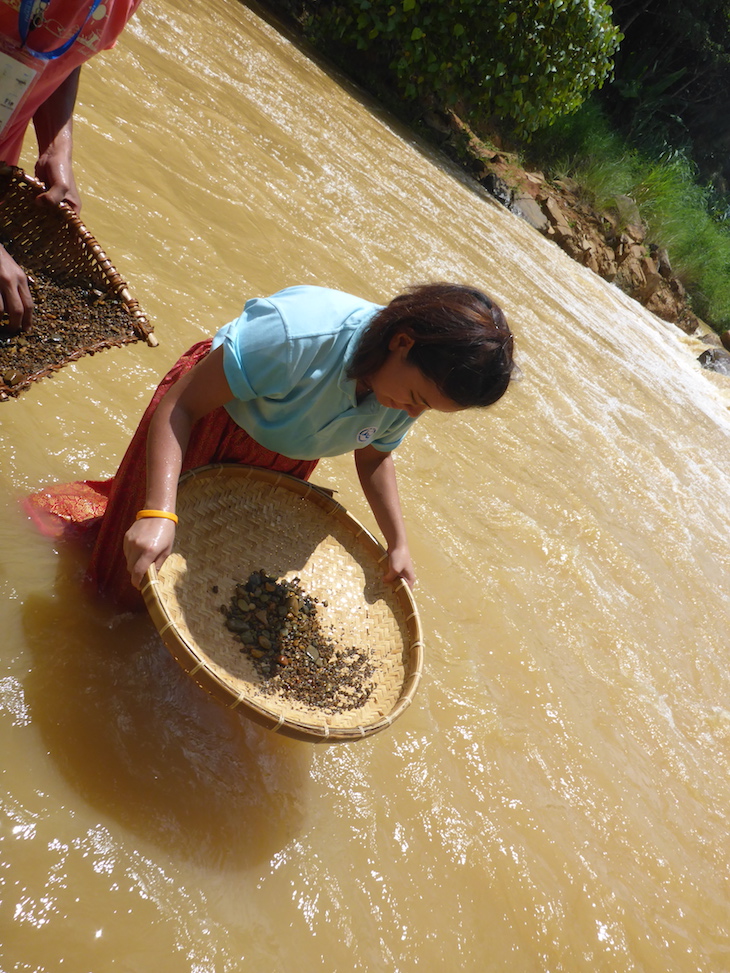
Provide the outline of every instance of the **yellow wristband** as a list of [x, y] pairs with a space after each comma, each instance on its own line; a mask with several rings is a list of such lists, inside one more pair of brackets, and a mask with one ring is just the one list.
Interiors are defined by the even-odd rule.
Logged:
[[134, 520], [138, 520], [142, 518], [162, 518], [172, 520], [176, 525], [178, 522], [178, 518], [176, 514], [172, 512], [162, 510], [144, 509], [138, 511]]

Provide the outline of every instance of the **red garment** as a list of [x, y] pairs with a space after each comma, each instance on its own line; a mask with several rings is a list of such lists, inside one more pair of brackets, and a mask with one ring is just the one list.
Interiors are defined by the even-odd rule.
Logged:
[[[17, 164], [27, 126], [36, 111], [76, 68], [98, 52], [113, 47], [124, 27], [142, 0], [105, 0], [94, 12], [85, 24], [79, 37], [65, 53], [47, 62], [39, 61], [37, 66], [42, 66], [42, 73], [15, 112], [0, 141], [0, 160], [13, 165]], [[28, 42], [36, 51], [53, 51], [73, 36], [84, 22], [93, 0], [51, 0], [45, 11], [42, 24], [31, 32]], [[21, 41], [18, 28], [19, 0], [0, 0], [0, 35], [11, 45], [20, 47]]]
[[[210, 338], [195, 345], [183, 355], [161, 382], [144, 414], [114, 478], [106, 481], [85, 481], [51, 486], [29, 497], [24, 503], [25, 510], [47, 536], [85, 539], [94, 544], [88, 571], [89, 580], [121, 609], [140, 610], [143, 606], [142, 598], [131, 584], [123, 552], [123, 536], [134, 521], [136, 512], [144, 506], [146, 491], [146, 450], [148, 429], [157, 405], [167, 390], [209, 352], [211, 343]], [[295, 460], [267, 450], [254, 440], [230, 418], [225, 408], [220, 407], [198, 421], [193, 428], [182, 466], [182, 472], [211, 463], [236, 462], [287, 473], [308, 481], [318, 461]]]

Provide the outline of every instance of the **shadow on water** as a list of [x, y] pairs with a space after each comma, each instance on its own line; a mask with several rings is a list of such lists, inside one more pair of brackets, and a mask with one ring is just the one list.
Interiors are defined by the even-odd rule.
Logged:
[[63, 550], [53, 593], [29, 596], [23, 608], [23, 623], [33, 662], [24, 689], [32, 719], [62, 773], [86, 801], [133, 832], [164, 847], [167, 852], [210, 867], [239, 868], [270, 858], [299, 831], [305, 816], [311, 746], [277, 736], [217, 703], [195, 684], [171, 658], [146, 615], [115, 615], [82, 587], [83, 557], [79, 551]]

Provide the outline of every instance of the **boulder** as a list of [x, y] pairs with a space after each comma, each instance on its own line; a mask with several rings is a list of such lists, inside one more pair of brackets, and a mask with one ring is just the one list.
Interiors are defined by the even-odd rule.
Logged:
[[631, 296], [639, 295], [646, 286], [646, 280], [640, 256], [630, 253], [623, 253], [619, 259], [617, 272], [614, 283], [623, 291]]
[[702, 367], [722, 374], [730, 376], [730, 352], [716, 348], [710, 348], [701, 354], [697, 359]]
[[531, 195], [523, 194], [516, 194], [509, 208], [514, 213], [524, 219], [540, 232], [543, 233], [547, 230], [548, 224], [548, 219], [539, 204]]
[[479, 180], [482, 184], [492, 196], [505, 206], [509, 207], [512, 202], [512, 190], [504, 180], [492, 172], [488, 172]]
[[556, 236], [563, 239], [568, 239], [573, 237], [573, 230], [570, 225], [566, 216], [557, 200], [552, 196], [548, 196], [543, 203], [543, 210], [547, 218], [555, 231]]

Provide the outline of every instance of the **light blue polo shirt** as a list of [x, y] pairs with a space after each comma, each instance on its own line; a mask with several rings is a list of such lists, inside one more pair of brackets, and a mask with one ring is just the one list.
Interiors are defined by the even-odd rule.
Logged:
[[368, 445], [387, 452], [396, 448], [415, 419], [402, 410], [383, 408], [371, 393], [359, 405], [356, 400], [356, 382], [345, 375], [359, 337], [380, 306], [342, 292], [321, 287], [297, 285], [267, 297], [248, 300], [240, 317], [222, 328], [213, 339], [213, 348], [224, 346], [224, 373], [235, 398], [225, 406], [232, 419], [264, 447], [294, 459], [312, 459], [343, 454]]

